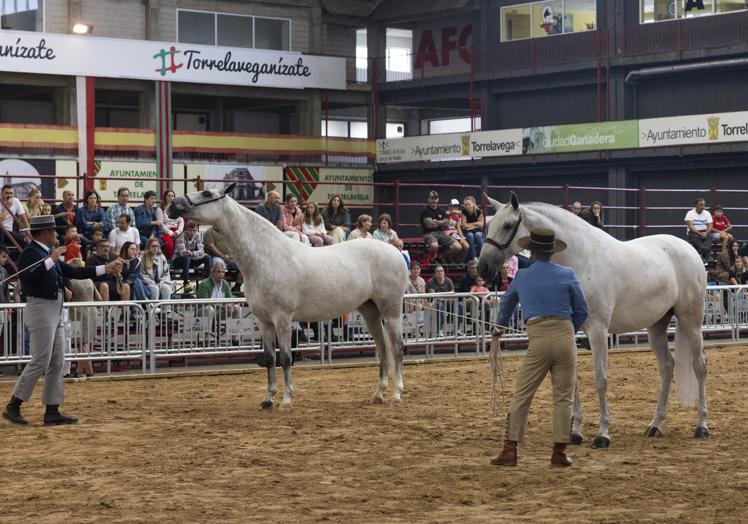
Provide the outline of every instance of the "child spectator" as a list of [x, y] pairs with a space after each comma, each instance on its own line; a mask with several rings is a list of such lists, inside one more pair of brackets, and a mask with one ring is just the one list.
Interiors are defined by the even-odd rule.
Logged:
[[76, 226], [71, 226], [66, 229], [66, 235], [64, 240], [64, 244], [67, 249], [64, 255], [65, 261], [69, 261], [75, 259], [81, 259], [81, 249], [80, 238], [78, 234]]
[[332, 237], [328, 235], [323, 219], [316, 203], [311, 201], [305, 203], [302, 218], [302, 231], [309, 239], [313, 247], [319, 247], [323, 245], [330, 245], [334, 242]]
[[475, 280], [475, 285], [472, 286], [470, 290], [471, 293], [483, 293], [487, 294], [491, 291], [485, 286], [485, 281], [482, 277], [478, 276]]
[[468, 251], [469, 247], [462, 230], [462, 210], [458, 199], [452, 199], [449, 206], [448, 206], [446, 215], [447, 221], [444, 227], [444, 233], [445, 233], [454, 240], [458, 241], [461, 248], [454, 260], [457, 261], [461, 261], [464, 257], [464, 253]]
[[[86, 251], [85, 255], [86, 260], [91, 254], [96, 254], [96, 247], [100, 241], [104, 239], [103, 231], [100, 225], [96, 223], [91, 229], [90, 238], [90, 242], [86, 243], [87, 253]], [[82, 243], [82, 249], [84, 246]]]
[[372, 225], [372, 216], [365, 214], [361, 214], [358, 218], [355, 225], [355, 229], [352, 230], [348, 236], [348, 240], [361, 239], [369, 239], [373, 238], [371, 233], [369, 231]]
[[398, 239], [398, 235], [392, 228], [392, 219], [390, 215], [386, 213], [380, 215], [378, 223], [378, 229], [373, 233], [372, 237], [377, 240], [393, 243], [391, 242]]
[[733, 241], [733, 236], [730, 232], [733, 227], [728, 217], [724, 213], [723, 207], [720, 205], [714, 205], [712, 212], [713, 229], [719, 236], [719, 240], [721, 241], [726, 237], [729, 241]]

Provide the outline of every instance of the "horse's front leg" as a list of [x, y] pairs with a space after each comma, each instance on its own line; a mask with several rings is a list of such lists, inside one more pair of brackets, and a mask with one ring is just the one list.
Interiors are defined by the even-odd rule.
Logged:
[[283, 399], [281, 403], [281, 408], [287, 408], [292, 406], [294, 387], [291, 374], [292, 360], [291, 348], [292, 326], [290, 319], [285, 319], [276, 322], [276, 333], [279, 349], [279, 361], [284, 373], [284, 392]]
[[571, 444], [580, 445], [584, 439], [581, 429], [583, 418], [583, 411], [580, 398], [579, 389], [579, 380], [577, 375], [574, 391], [573, 408]]
[[266, 393], [261, 403], [262, 409], [271, 409], [273, 406], [273, 399], [277, 391], [277, 386], [275, 364], [275, 330], [272, 324], [263, 321], [259, 321], [262, 336], [262, 340], [264, 352], [264, 362], [267, 367], [267, 378], [268, 384]]
[[599, 431], [592, 444], [592, 448], [600, 448], [604, 449], [609, 447], [611, 440], [609, 434], [609, 415], [607, 403], [607, 372], [608, 350], [606, 329], [601, 328], [593, 328], [587, 332], [592, 352], [595, 383], [598, 394], [600, 411], [599, 426]]

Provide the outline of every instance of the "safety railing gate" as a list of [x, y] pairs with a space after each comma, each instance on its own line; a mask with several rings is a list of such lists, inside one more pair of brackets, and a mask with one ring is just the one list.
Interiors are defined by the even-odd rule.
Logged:
[[[82, 302], [78, 303], [65, 303], [62, 312], [62, 321], [64, 326], [66, 362], [87, 360], [106, 362], [106, 373], [112, 373], [112, 363], [121, 360], [141, 360], [142, 370], [146, 372], [146, 313], [141, 304], [134, 302]], [[0, 304], [0, 340], [2, 344], [2, 352], [0, 356], [0, 365], [22, 365], [30, 360], [29, 336], [23, 322], [24, 304]]]
[[[107, 374], [118, 360], [140, 361], [142, 370], [154, 372], [159, 360], [186, 357], [248, 355], [263, 352], [261, 330], [246, 302], [239, 298], [220, 300], [177, 300], [141, 303], [135, 302], [110, 302], [66, 303], [63, 312], [66, 340], [66, 358], [67, 362], [87, 360], [105, 362]], [[428, 360], [438, 353], [462, 356], [486, 354], [490, 331], [497, 317], [503, 293], [476, 294], [464, 293], [428, 293], [406, 295], [403, 302], [402, 331], [406, 352], [422, 352]], [[293, 323], [292, 350], [319, 359], [323, 365], [343, 356], [374, 355], [374, 343], [359, 312], [352, 313], [327, 322]], [[708, 286], [704, 302], [703, 334], [708, 337], [741, 341], [748, 337], [748, 286]], [[0, 365], [22, 365], [30, 359], [28, 333], [23, 324], [24, 304], [0, 304]], [[519, 305], [511, 316], [504, 338], [514, 348], [526, 343], [527, 333], [522, 311]], [[611, 347], [646, 341], [646, 330], [609, 337]], [[673, 319], [669, 331], [674, 333], [677, 320]]]

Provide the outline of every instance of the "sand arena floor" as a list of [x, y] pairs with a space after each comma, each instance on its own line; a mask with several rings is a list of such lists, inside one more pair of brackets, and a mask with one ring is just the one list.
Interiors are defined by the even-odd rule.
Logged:
[[[544, 521], [605, 522], [643, 521], [729, 522], [748, 521], [748, 400], [748, 347], [708, 349], [710, 372], [708, 382], [711, 436], [706, 442], [692, 439], [696, 412], [672, 406], [660, 439], [641, 436], [654, 410], [658, 381], [655, 359], [650, 353], [613, 354], [610, 359], [611, 449], [602, 452], [588, 447], [596, 428], [597, 410], [589, 353], [581, 354], [579, 363], [585, 414], [585, 445], [571, 448], [574, 466], [568, 470], [550, 469], [550, 392], [548, 379], [536, 396], [518, 468], [495, 468], [487, 463], [503, 441], [503, 413], [494, 419], [489, 412], [489, 375], [485, 360], [406, 366], [406, 391], [401, 409], [367, 404], [378, 374], [374, 367], [346, 369], [295, 369], [297, 400], [292, 410], [264, 412], [258, 408], [265, 382], [264, 369], [244, 374], [148, 380], [94, 381], [66, 385], [66, 411], [81, 418], [78, 427], [41, 427], [40, 387], [25, 410], [31, 426], [18, 428], [0, 419], [0, 444], [3, 485], [0, 512], [2, 522], [187, 521], [342, 522], [540, 522]], [[518, 357], [505, 360], [509, 388], [513, 387]], [[3, 400], [9, 396], [11, 383], [2, 383], [0, 393]]]

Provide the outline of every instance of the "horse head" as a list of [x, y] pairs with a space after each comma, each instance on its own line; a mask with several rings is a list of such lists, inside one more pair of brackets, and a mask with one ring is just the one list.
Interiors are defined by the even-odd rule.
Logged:
[[236, 185], [235, 182], [222, 189], [208, 189], [187, 194], [176, 198], [173, 202], [168, 213], [169, 217], [173, 219], [179, 217], [189, 217], [191, 221], [207, 224], [215, 224], [217, 217], [221, 215], [223, 206], [217, 205], [224, 198], [230, 194]]
[[497, 211], [488, 224], [486, 241], [481, 250], [478, 267], [479, 274], [488, 282], [494, 279], [502, 264], [509, 258], [520, 250], [516, 243], [517, 235], [522, 219], [518, 197], [512, 191], [509, 203], [503, 204], [485, 195], [491, 204]]

